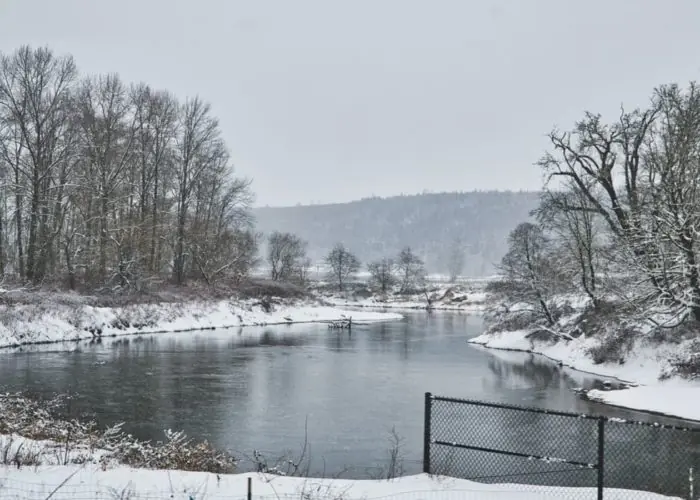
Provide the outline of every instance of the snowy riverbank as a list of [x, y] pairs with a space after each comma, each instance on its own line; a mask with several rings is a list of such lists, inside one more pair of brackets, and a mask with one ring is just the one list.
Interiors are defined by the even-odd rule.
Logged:
[[361, 296], [349, 294], [324, 294], [323, 300], [328, 303], [337, 306], [359, 308], [382, 309], [423, 309], [470, 312], [483, 312], [487, 305], [489, 297], [486, 292], [470, 290], [464, 287], [446, 284], [433, 286], [428, 293], [401, 294], [397, 293], [387, 294], [372, 294], [368, 296]]
[[584, 395], [596, 401], [636, 410], [700, 421], [700, 383], [682, 379], [676, 375], [662, 381], [672, 370], [671, 360], [686, 356], [693, 346], [691, 340], [674, 343], [660, 343], [647, 340], [639, 340], [626, 352], [623, 362], [608, 362], [596, 363], [591, 353], [600, 347], [601, 341], [599, 337], [581, 335], [577, 338], [553, 340], [537, 340], [530, 329], [485, 333], [468, 341], [489, 348], [531, 352], [540, 354], [574, 369], [620, 380], [632, 386], [624, 389], [607, 391], [591, 390]]
[[[394, 498], [434, 500], [472, 499], [493, 500], [537, 500], [566, 498], [597, 499], [595, 488], [552, 488], [514, 484], [485, 484], [459, 479], [421, 475], [403, 477], [388, 481], [299, 478], [257, 474], [221, 475], [197, 472], [148, 470], [119, 467], [105, 470], [93, 465], [26, 468], [18, 469], [9, 467], [0, 469], [0, 498], [44, 499], [50, 496], [55, 499], [82, 498], [166, 498], [190, 500], [245, 498], [250, 480], [253, 498], [271, 500], [296, 499], [333, 500], [368, 500]], [[633, 498], [641, 500], [659, 500], [673, 498], [656, 494], [625, 490], [605, 489], [605, 498], [609, 500]]]
[[109, 336], [173, 332], [192, 330], [299, 323], [330, 322], [349, 317], [355, 322], [389, 321], [402, 319], [401, 314], [365, 311], [349, 312], [338, 307], [323, 305], [311, 300], [275, 300], [267, 310], [258, 300], [248, 299], [242, 300], [225, 300], [195, 301], [129, 305], [121, 307], [97, 307], [79, 303], [58, 302], [0, 305], [0, 348], [42, 343], [73, 341]]

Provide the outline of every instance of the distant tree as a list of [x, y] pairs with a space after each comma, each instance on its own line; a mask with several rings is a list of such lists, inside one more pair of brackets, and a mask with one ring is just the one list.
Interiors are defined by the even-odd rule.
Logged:
[[371, 286], [378, 288], [382, 293], [386, 293], [397, 281], [395, 274], [395, 265], [393, 259], [389, 258], [385, 258], [368, 264], [368, 270], [370, 274], [370, 282]]
[[405, 247], [399, 254], [397, 259], [396, 266], [398, 271], [401, 287], [401, 292], [405, 293], [418, 288], [424, 283], [426, 273], [423, 260], [414, 253], [410, 247]]
[[308, 266], [306, 255], [307, 243], [293, 233], [284, 233], [276, 231], [268, 237], [267, 261], [270, 266], [270, 276], [273, 281], [295, 281], [304, 279], [304, 266]]
[[298, 281], [300, 285], [305, 286], [309, 282], [310, 278], [310, 273], [312, 265], [311, 258], [305, 257], [300, 262], [296, 272]]
[[451, 283], [455, 283], [457, 279], [463, 270], [465, 261], [465, 254], [463, 245], [460, 239], [454, 239], [448, 257], [448, 270]]
[[356, 256], [343, 246], [345, 245], [338, 243], [325, 258], [325, 263], [329, 266], [328, 279], [336, 285], [342, 291], [347, 280], [354, 276], [360, 268], [360, 262]]

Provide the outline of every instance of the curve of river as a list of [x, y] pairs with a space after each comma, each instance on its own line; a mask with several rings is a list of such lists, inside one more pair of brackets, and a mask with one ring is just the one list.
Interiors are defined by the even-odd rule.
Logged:
[[390, 429], [394, 428], [401, 439], [404, 474], [421, 472], [424, 393], [492, 401], [648, 421], [680, 422], [584, 401], [572, 389], [602, 387], [602, 378], [563, 368], [536, 355], [487, 350], [465, 342], [483, 330], [480, 316], [448, 312], [408, 313], [404, 321], [357, 327], [351, 332], [330, 330], [324, 325], [296, 325], [106, 339], [99, 343], [36, 347], [0, 353], [0, 390], [28, 390], [43, 395], [69, 391], [79, 394], [70, 411], [95, 413], [102, 425], [124, 421], [126, 430], [144, 439], [163, 439], [163, 429], [182, 429], [191, 437], [210, 440], [217, 448], [227, 449], [240, 456], [251, 456], [254, 449], [262, 451], [271, 461], [288, 449], [297, 455], [307, 437], [312, 473], [360, 478], [378, 476], [386, 463]]

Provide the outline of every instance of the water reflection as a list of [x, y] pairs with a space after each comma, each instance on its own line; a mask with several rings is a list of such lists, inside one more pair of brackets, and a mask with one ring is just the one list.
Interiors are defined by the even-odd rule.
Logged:
[[[404, 439], [405, 473], [419, 473], [422, 454], [423, 394], [428, 391], [436, 394], [650, 420], [658, 419], [581, 400], [572, 389], [600, 385], [598, 378], [568, 370], [532, 354], [485, 350], [467, 344], [466, 339], [481, 332], [481, 319], [475, 316], [437, 312], [411, 314], [404, 321], [356, 327], [352, 331], [328, 329], [325, 325], [291, 325], [111, 339], [69, 346], [73, 353], [54, 345], [0, 353], [0, 382], [4, 390], [29, 389], [43, 395], [68, 391], [78, 392], [75, 411], [95, 413], [104, 425], [125, 421], [127, 431], [146, 439], [162, 439], [164, 428], [182, 429], [192, 437], [209, 439], [215, 446], [250, 455], [254, 448], [276, 456], [287, 450], [299, 450], [304, 440], [304, 422], [308, 420], [313, 473], [334, 474], [347, 469], [352, 476], [365, 477], [387, 458], [387, 433], [393, 425]], [[503, 445], [548, 447], [541, 437], [559, 434], [578, 443], [585, 450], [591, 435], [589, 429], [573, 426], [562, 428], [533, 415], [517, 420], [503, 414], [469, 429], [475, 440], [497, 435]], [[664, 451], [669, 447], [649, 437], [649, 446]], [[624, 464], [628, 473], [641, 464]]]

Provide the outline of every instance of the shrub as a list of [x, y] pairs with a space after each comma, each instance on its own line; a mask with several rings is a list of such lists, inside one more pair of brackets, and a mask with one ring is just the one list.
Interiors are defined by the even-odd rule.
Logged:
[[589, 349], [589, 354], [592, 358], [595, 364], [600, 364], [608, 362], [616, 362], [620, 364], [624, 364], [627, 354], [633, 346], [638, 332], [631, 328], [627, 327], [621, 327], [621, 328], [602, 337], [598, 345]]

